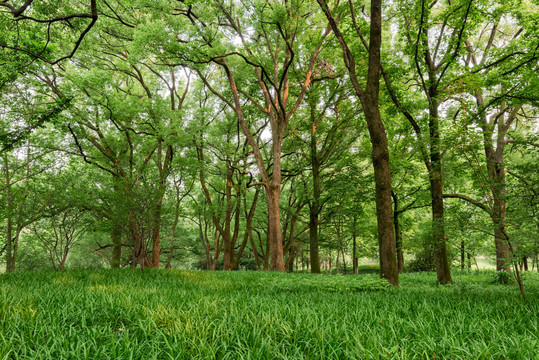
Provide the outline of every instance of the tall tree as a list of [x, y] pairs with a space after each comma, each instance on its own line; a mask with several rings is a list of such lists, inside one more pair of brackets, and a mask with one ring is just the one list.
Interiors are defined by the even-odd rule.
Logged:
[[325, 0], [317, 0], [327, 18], [334, 33], [342, 48], [345, 66], [347, 67], [351, 83], [357, 97], [361, 102], [366, 119], [372, 146], [372, 160], [374, 169], [376, 190], [376, 205], [381, 276], [387, 279], [393, 286], [398, 286], [398, 272], [392, 216], [391, 181], [389, 158], [388, 141], [385, 128], [381, 118], [379, 105], [379, 79], [381, 67], [380, 59], [382, 36], [382, 0], [371, 0], [370, 13], [370, 28], [368, 45], [357, 23], [354, 5], [350, 0], [349, 7], [350, 15], [357, 35], [368, 48], [368, 66], [366, 73], [366, 84], [364, 89], [361, 85], [357, 67], [356, 55], [350, 50], [349, 41], [344, 36], [339, 27], [336, 19]]

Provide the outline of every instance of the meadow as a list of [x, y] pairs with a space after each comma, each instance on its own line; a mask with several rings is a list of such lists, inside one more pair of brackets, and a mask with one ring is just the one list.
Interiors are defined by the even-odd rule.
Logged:
[[402, 274], [400, 288], [390, 288], [375, 275], [342, 276], [248, 272], [215, 272], [160, 270], [76, 270], [58, 272], [24, 272], [0, 275], [0, 359], [415, 359], [539, 359], [538, 323], [539, 313], [539, 274], [526, 272], [524, 280], [528, 299], [523, 303], [516, 285], [495, 284], [492, 271], [454, 272], [454, 285], [438, 286], [432, 273]]

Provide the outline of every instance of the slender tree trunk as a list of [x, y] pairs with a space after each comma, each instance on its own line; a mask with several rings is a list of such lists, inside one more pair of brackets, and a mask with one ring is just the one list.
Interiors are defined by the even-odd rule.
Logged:
[[13, 227], [12, 213], [13, 209], [13, 204], [11, 188], [11, 175], [9, 169], [9, 163], [6, 155], [4, 158], [4, 168], [6, 184], [5, 186], [6, 190], [7, 221], [6, 228], [6, 272], [15, 272], [15, 260], [13, 248], [14, 248]]
[[464, 270], [465, 264], [465, 243], [463, 239], [461, 242], [461, 270]]
[[309, 224], [310, 240], [310, 247], [311, 273], [320, 273], [319, 245], [318, 232], [318, 224], [319, 220], [321, 187], [320, 180], [320, 166], [317, 151], [317, 138], [314, 112], [311, 116], [313, 123], [311, 137], [311, 159], [313, 188], [313, 199], [310, 205], [310, 220]]
[[340, 254], [339, 249], [337, 249], [336, 260], [335, 264], [336, 268], [336, 274], [339, 274], [339, 262]]
[[491, 184], [493, 199], [493, 211], [491, 216], [494, 226], [494, 231], [496, 254], [497, 271], [501, 270], [510, 271], [510, 252], [505, 228], [506, 216], [506, 204], [505, 197], [506, 191], [504, 170], [503, 163], [496, 161], [495, 156], [491, 155], [492, 157], [486, 161], [493, 163], [489, 166], [491, 169], [490, 174], [492, 185]]
[[[232, 186], [232, 180], [233, 170], [230, 165], [230, 164], [227, 158], [227, 168], [225, 197], [226, 201], [225, 222], [224, 233], [222, 234], [223, 240], [223, 270], [228, 271], [232, 270], [233, 254], [234, 250], [233, 245], [231, 239], [231, 232], [232, 210], [233, 207], [231, 190]], [[239, 197], [237, 200], [239, 205], [240, 200]], [[238, 216], [239, 214], [239, 208], [238, 210]]]
[[403, 273], [403, 264], [404, 262], [403, 255], [402, 234], [400, 228], [399, 217], [400, 213], [398, 209], [399, 203], [397, 195], [393, 191], [392, 194], [394, 207], [393, 214], [393, 220], [395, 232], [396, 247], [397, 259], [397, 265], [399, 273]]
[[[483, 133], [483, 143], [487, 164], [487, 170], [490, 182], [489, 184], [493, 202], [491, 217], [494, 227], [494, 237], [496, 252], [497, 271], [501, 270], [510, 271], [510, 251], [505, 227], [506, 219], [506, 191], [504, 157], [505, 137], [508, 130], [518, 113], [520, 105], [512, 109], [507, 119], [505, 118], [506, 107], [505, 103], [502, 103], [500, 113], [493, 115], [490, 121], [484, 113], [481, 116], [481, 121], [480, 125]], [[484, 101], [482, 93], [478, 90], [475, 95], [478, 107], [484, 108]], [[494, 147], [494, 136], [496, 136], [496, 147]]]
[[261, 269], [262, 264], [261, 263], [259, 257], [259, 255], [257, 251], [256, 246], [254, 242], [252, 232], [251, 232], [249, 236], [249, 239], [253, 254], [257, 267], [257, 269]]
[[357, 248], [357, 241], [356, 243], [357, 237], [356, 229], [357, 223], [357, 217], [358, 216], [354, 215], [353, 220], [353, 268], [353, 272], [354, 274], [358, 274], [358, 267]]
[[215, 271], [216, 270], [219, 257], [220, 256], [221, 246], [219, 242], [219, 231], [217, 230], [215, 230], [214, 237], [214, 253], [211, 266], [211, 270]]
[[328, 259], [329, 264], [329, 272], [331, 275], [332, 271], [332, 264], [331, 251], [329, 251], [329, 256], [328, 254], [329, 260]]

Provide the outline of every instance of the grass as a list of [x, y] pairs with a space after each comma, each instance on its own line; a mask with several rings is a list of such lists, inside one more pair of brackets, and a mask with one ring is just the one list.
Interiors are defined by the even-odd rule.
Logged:
[[342, 276], [242, 272], [150, 271], [81, 271], [16, 273], [0, 275], [0, 359], [320, 359], [539, 359], [538, 323], [539, 313], [539, 277], [537, 273], [524, 274], [528, 301], [522, 304], [516, 285], [493, 285], [493, 272], [454, 272], [455, 285], [436, 286], [434, 274], [402, 274], [400, 289], [389, 288], [374, 275]]

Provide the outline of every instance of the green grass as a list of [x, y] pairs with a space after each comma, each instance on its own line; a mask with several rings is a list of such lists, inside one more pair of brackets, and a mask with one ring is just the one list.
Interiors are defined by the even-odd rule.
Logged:
[[454, 273], [455, 285], [437, 286], [434, 274], [402, 274], [400, 289], [388, 288], [373, 275], [343, 276], [233, 272], [159, 271], [95, 271], [33, 272], [0, 275], [0, 359], [323, 359], [539, 359], [538, 325], [539, 311], [539, 276], [535, 273], [524, 274], [528, 301], [522, 304], [516, 285], [493, 285], [493, 272]]

